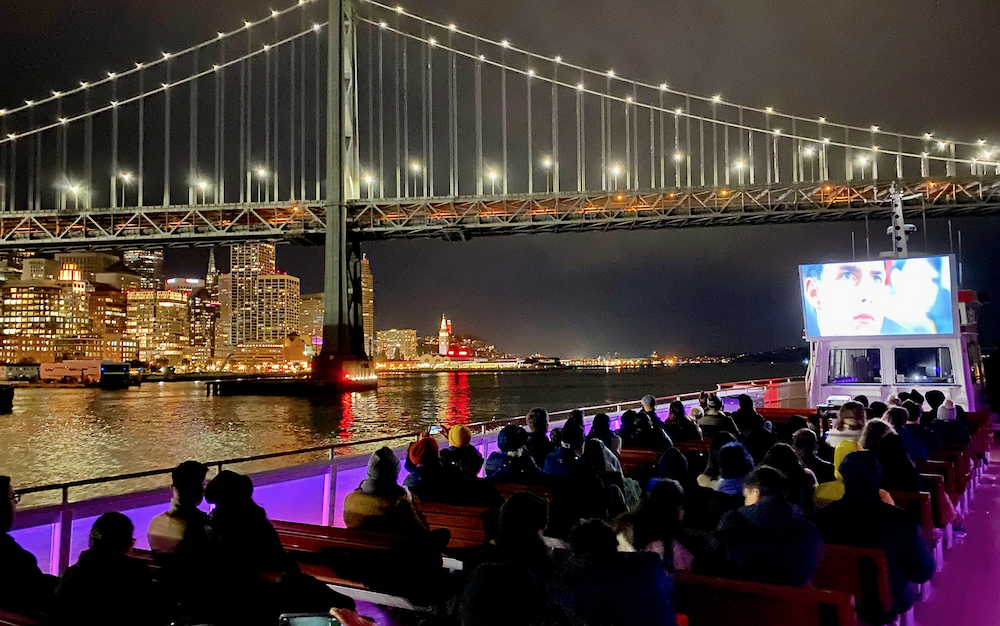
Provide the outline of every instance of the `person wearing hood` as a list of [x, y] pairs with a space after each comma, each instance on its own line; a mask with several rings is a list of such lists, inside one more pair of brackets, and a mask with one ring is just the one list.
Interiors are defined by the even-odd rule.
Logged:
[[[715, 533], [709, 573], [726, 577], [763, 583], [801, 587], [811, 583], [820, 564], [822, 545], [819, 529], [803, 517], [787, 500], [787, 478], [778, 470], [768, 466], [762, 466], [753, 470], [743, 481], [744, 506], [725, 515]], [[695, 562], [697, 567], [700, 557]]]
[[487, 479], [497, 483], [532, 484], [538, 484], [544, 481], [541, 471], [527, 451], [525, 446], [529, 436], [520, 425], [508, 425], [501, 430], [497, 437], [498, 450], [490, 455], [485, 465], [485, 475]]
[[430, 532], [427, 524], [413, 506], [406, 492], [397, 482], [400, 469], [400, 461], [389, 447], [383, 447], [372, 454], [368, 461], [366, 477], [355, 491], [347, 495], [344, 501], [344, 521], [347, 528], [381, 532], [405, 537], [418, 535]]
[[934, 573], [934, 560], [917, 526], [906, 512], [883, 502], [879, 495], [881, 480], [881, 465], [873, 451], [859, 451], [848, 455], [839, 468], [844, 480], [845, 492], [842, 498], [815, 512], [810, 519], [821, 531], [825, 543], [883, 550], [888, 562], [889, 579], [892, 590], [892, 608], [887, 615], [879, 606], [858, 605], [858, 616], [867, 624], [887, 624], [912, 607], [915, 600], [915, 585], [929, 581]]
[[475, 446], [470, 445], [472, 434], [468, 426], [464, 425], [455, 425], [449, 431], [448, 437], [449, 447], [440, 450], [440, 461], [445, 467], [452, 468], [460, 474], [473, 477], [477, 476], [484, 463], [483, 457]]
[[964, 425], [957, 420], [957, 409], [953, 401], [949, 399], [944, 401], [942, 405], [937, 408], [937, 417], [929, 423], [928, 428], [936, 434], [940, 438], [942, 442], [950, 444], [968, 445], [971, 439], [969, 431]]
[[[840, 470], [840, 466], [849, 454], [862, 450], [861, 445], [854, 441], [845, 441], [836, 446], [834, 459], [835, 481], [823, 483], [816, 488], [814, 496], [815, 504], [817, 508], [841, 499], [844, 494], [844, 480]], [[879, 489], [881, 500], [890, 504], [895, 504], [890, 495], [885, 490]]]
[[12, 527], [19, 497], [14, 490], [9, 476], [0, 476], [0, 492], [5, 493], [8, 502], [4, 505], [0, 505], [0, 572], [0, 609], [22, 613], [33, 612], [44, 612], [48, 607], [56, 581], [54, 577], [42, 573], [38, 566], [36, 557], [19, 545], [9, 534]]
[[716, 488], [718, 492], [732, 496], [741, 494], [743, 490], [743, 478], [754, 469], [754, 461], [748, 450], [741, 444], [737, 442], [725, 444], [719, 451], [719, 462], [721, 479]]
[[100, 515], [91, 528], [88, 549], [82, 552], [77, 563], [71, 566], [62, 574], [55, 592], [55, 606], [50, 623], [58, 625], [109, 626], [153, 625], [167, 622], [155, 591], [151, 574], [147, 564], [127, 555], [134, 544], [134, 526], [129, 518], [117, 511]]
[[738, 397], [739, 408], [731, 414], [732, 418], [740, 432], [749, 432], [757, 428], [764, 428], [765, 419], [756, 411], [752, 398], [746, 394], [740, 394]]
[[587, 439], [599, 439], [606, 447], [611, 452], [616, 456], [620, 454], [622, 447], [622, 438], [610, 429], [610, 417], [604, 413], [599, 413], [594, 416], [589, 433], [587, 435]]
[[723, 401], [715, 394], [709, 394], [707, 401], [707, 407], [703, 416], [698, 420], [698, 424], [706, 438], [714, 438], [719, 432], [728, 432], [739, 437], [741, 431], [731, 417], [723, 412]]

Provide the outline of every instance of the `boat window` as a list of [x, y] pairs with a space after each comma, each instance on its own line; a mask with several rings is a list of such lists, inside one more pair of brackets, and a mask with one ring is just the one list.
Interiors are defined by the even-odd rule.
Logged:
[[837, 383], [844, 384], [859, 383], [864, 384], [881, 383], [881, 365], [880, 350], [876, 348], [867, 348], [863, 349], [831, 349], [830, 354], [829, 383]]
[[954, 377], [951, 357], [949, 348], [899, 348], [895, 348], [896, 383], [912, 382], [933, 383], [954, 383]]

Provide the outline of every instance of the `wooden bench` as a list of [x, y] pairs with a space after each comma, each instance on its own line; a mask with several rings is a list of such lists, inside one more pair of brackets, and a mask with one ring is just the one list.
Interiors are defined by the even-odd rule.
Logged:
[[400, 537], [386, 533], [309, 524], [303, 523], [271, 520], [271, 522], [286, 548], [293, 544], [300, 537], [312, 537], [324, 539], [328, 547], [348, 548], [362, 550], [389, 550]]
[[935, 527], [930, 493], [924, 492], [910, 492], [888, 491], [897, 507], [907, 512], [913, 521], [918, 525], [928, 547], [934, 556], [936, 571], [940, 572], [943, 567], [943, 543], [944, 535], [943, 531]]
[[552, 488], [544, 485], [539, 485], [510, 483], [494, 482], [493, 484], [502, 497], [506, 500], [516, 493], [530, 493], [537, 496], [550, 503], [552, 499]]
[[893, 601], [886, 554], [883, 550], [826, 544], [824, 548], [822, 561], [813, 583], [816, 588], [845, 592], [853, 595], [859, 611], [868, 615], [888, 615], [892, 609]]
[[954, 466], [950, 463], [942, 461], [929, 460], [927, 461], [918, 461], [915, 466], [921, 474], [936, 474], [942, 476], [944, 480], [945, 491], [951, 500], [953, 504], [957, 506], [959, 502], [958, 495], [955, 488], [955, 475]]
[[619, 458], [623, 473], [627, 476], [637, 479], [641, 485], [650, 478], [658, 475], [657, 467], [659, 459], [665, 452], [667, 448], [626, 448], [621, 451]]
[[496, 510], [488, 507], [459, 506], [437, 503], [416, 501], [416, 508], [424, 517], [431, 529], [445, 528], [450, 531], [451, 537], [447, 547], [451, 549], [477, 547], [481, 546], [487, 542], [487, 526], [489, 518], [496, 515]]
[[726, 579], [679, 572], [674, 576], [676, 607], [678, 612], [687, 616], [690, 626], [720, 626], [734, 624], [745, 626], [857, 626], [854, 598], [850, 593], [822, 589], [789, 587]]

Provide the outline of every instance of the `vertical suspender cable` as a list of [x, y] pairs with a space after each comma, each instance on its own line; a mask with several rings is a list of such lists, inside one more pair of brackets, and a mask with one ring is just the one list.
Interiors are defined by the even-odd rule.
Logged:
[[664, 92], [661, 88], [659, 92], [659, 154], [660, 170], [659, 185], [662, 189], [666, 187], [666, 174], [665, 151], [666, 147], [665, 142], [665, 115]]
[[582, 130], [583, 122], [583, 100], [582, 81], [576, 93], [576, 146], [577, 192], [583, 192], [583, 174], [584, 164], [582, 156], [582, 142], [583, 134]]
[[475, 102], [476, 149], [476, 175], [477, 185], [476, 192], [477, 196], [482, 196], [484, 192], [483, 136], [482, 93], [482, 57], [479, 53], [478, 40], [475, 41], [475, 51], [476, 55], [474, 80]]
[[680, 150], [680, 115], [679, 111], [674, 114], [674, 154], [673, 158], [675, 174], [675, 187], [680, 188], [681, 186], [681, 182], [682, 156]]
[[[117, 190], [118, 168], [118, 126], [119, 118], [117, 105], [113, 105], [112, 112], [111, 162], [110, 183], [110, 207], [114, 208], [118, 206]], [[117, 80], [113, 77], [111, 82], [112, 102], [117, 102]]]
[[289, 58], [289, 80], [290, 86], [288, 90], [290, 102], [289, 109], [289, 151], [288, 156], [290, 168], [289, 179], [289, 200], [294, 201], [296, 197], [297, 175], [296, 143], [297, 85], [298, 77], [296, 65], [296, 43], [295, 39], [291, 43]]
[[225, 70], [221, 68], [225, 60], [225, 44], [224, 39], [220, 41], [219, 54], [219, 63], [220, 67], [216, 72], [216, 97], [217, 101], [216, 108], [217, 112], [215, 123], [216, 142], [215, 150], [216, 154], [215, 179], [215, 200], [217, 204], [225, 203], [225, 168], [224, 163], [225, 121]]
[[[57, 207], [61, 210], [65, 210], [65, 192], [64, 188], [67, 176], [66, 170], [67, 152], [67, 129], [65, 124], [61, 124], [57, 136], [57, 154], [56, 156], [59, 175], [58, 182], [59, 187]], [[57, 99], [57, 119], [61, 120], [63, 117], [63, 107], [61, 95]], [[6, 199], [6, 193], [0, 194], [0, 208], [5, 207]], [[0, 160], [0, 173], [6, 174], [5, 161]], [[139, 99], [139, 109], [141, 114], [143, 99]], [[6, 159], [5, 154], [0, 153], [0, 159]], [[142, 71], [140, 71], [140, 80], [141, 82]], [[140, 86], [140, 94], [143, 92]], [[7, 131], [3, 130], [5, 136]]]
[[[85, 206], [90, 209], [92, 205], [93, 187], [93, 115], [88, 115], [85, 122], [85, 146], [84, 151], [85, 167]], [[88, 85], [84, 92], [84, 107], [86, 112], [90, 114], [90, 89]], [[169, 70], [169, 61], [167, 66]]]
[[657, 179], [656, 174], [656, 146], [655, 133], [656, 129], [655, 120], [655, 116], [653, 108], [649, 108], [649, 139], [650, 161], [650, 188], [655, 188]]
[[724, 137], [724, 149], [723, 161], [724, 181], [726, 186], [730, 185], [731, 160], [730, 151], [730, 127], [728, 123], [723, 125]]
[[421, 57], [421, 80], [420, 84], [421, 122], [421, 154], [423, 171], [422, 182], [422, 197], [428, 197], [428, 179], [430, 175], [428, 144], [428, 134], [429, 130], [428, 119], [428, 59], [429, 51], [427, 43], [425, 24], [422, 24], [421, 35], [422, 43], [420, 47]]
[[449, 49], [448, 58], [448, 112], [449, 178], [449, 196], [457, 196], [457, 169], [456, 146], [457, 138], [455, 132], [455, 119], [457, 114], [455, 96], [456, 84], [456, 57], [453, 45], [453, 32], [449, 29], [448, 38], [448, 45]]
[[[794, 183], [801, 182], [803, 172], [802, 167], [803, 164], [801, 158], [802, 151], [801, 148], [801, 141], [798, 139], [794, 139], [792, 143], [794, 150], [792, 162], [793, 166], [792, 182]], [[793, 116], [792, 119], [792, 136], [798, 137], [797, 128], [797, 118]]]
[[[197, 105], [198, 95], [198, 81], [195, 77], [190, 83], [189, 92], [189, 105], [190, 109], [189, 120], [189, 174], [187, 184], [189, 191], [189, 205], [195, 204], [196, 198], [196, 183], [198, 175], [197, 153], [198, 133], [198, 109]], [[192, 76], [196, 76], [198, 72], [199, 49], [195, 48], [193, 55], [193, 69]]]
[[551, 161], [552, 193], [558, 193], [560, 188], [559, 126], [558, 76], [558, 65], [559, 61], [554, 61], [553, 72], [553, 81], [551, 85], [551, 111], [552, 115], [551, 130]]
[[772, 160], [771, 151], [772, 147], [770, 139], [771, 134], [771, 129], [770, 112], [765, 113], [766, 127], [767, 134], [765, 137], [766, 175], [766, 181], [769, 186], [772, 182]]
[[[299, 48], [300, 86], [299, 109], [299, 152], [300, 174], [300, 190], [299, 194], [300, 200], [306, 200], [306, 117], [305, 112], [307, 96], [306, 75], [306, 53], [307, 41], [303, 39]], [[300, 12], [300, 32], [304, 32], [306, 21], [305, 10]]]
[[719, 184], [718, 157], [718, 134], [717, 111], [717, 104], [713, 99], [712, 106], [712, 128], [713, 164], [713, 186], [718, 188]]
[[[633, 165], [632, 160], [631, 104], [627, 98], [624, 103], [624, 110], [625, 164], [625, 188], [629, 190], [632, 186]], [[616, 168], [616, 165], [611, 166]]]
[[264, 96], [265, 104], [264, 121], [264, 156], [263, 163], [265, 172], [263, 178], [258, 179], [257, 184], [263, 187], [258, 195], [261, 200], [270, 202], [271, 186], [268, 179], [277, 167], [277, 163], [272, 163], [271, 154], [271, 142], [272, 98], [271, 94], [272, 76], [272, 54], [270, 48], [265, 44], [264, 59], [265, 63]]
[[[314, 197], [318, 202], [322, 197], [322, 176], [323, 164], [321, 158], [321, 138], [322, 128], [326, 125], [321, 123], [322, 99], [325, 92], [324, 86], [320, 79], [321, 66], [323, 57], [322, 52], [322, 39], [320, 30], [316, 28], [314, 72], [314, 132], [315, 136], [314, 143], [315, 183]], [[328, 28], [334, 26], [328, 24]]]
[[533, 173], [532, 118], [532, 89], [533, 77], [530, 73], [526, 78], [527, 84], [526, 90], [527, 98], [527, 164], [528, 186], [528, 192], [532, 194], [534, 190], [533, 181]]
[[171, 59], [168, 58], [166, 62], [166, 81], [164, 85], [164, 97], [165, 101], [164, 120], [164, 161], [163, 192], [162, 205], [165, 207], [170, 205], [170, 107], [171, 103], [170, 94], [171, 66]]
[[248, 60], [241, 60], [239, 64], [240, 68], [240, 92], [239, 147], [239, 168], [238, 177], [240, 190], [239, 197], [239, 202], [242, 203], [248, 200], [249, 192], [249, 186], [244, 182], [248, 177], [247, 173], [249, 168], [246, 157], [246, 147], [245, 142], [246, 132], [246, 88], [247, 66]]
[[[639, 153], [638, 126], [639, 108], [634, 108], [631, 131], [632, 135], [633, 152], [632, 157], [633, 161], [631, 169], [634, 173], [632, 177], [633, 188], [639, 188]], [[637, 86], [633, 82], [633, 102], [637, 102]]]
[[[603, 96], [600, 100], [601, 145], [601, 190], [608, 190], [607, 178], [609, 164], [608, 161], [608, 146], [610, 139], [608, 136], [608, 98]], [[607, 80], [606, 93], [610, 95], [610, 76]]]
[[691, 113], [690, 96], [686, 96], [685, 113], [686, 111], [686, 153], [685, 157], [686, 171], [686, 182], [689, 189], [692, 185], [692, 173], [691, 142]]
[[409, 195], [409, 179], [410, 173], [409, 161], [410, 157], [409, 144], [409, 97], [408, 74], [408, 39], [402, 37], [402, 75], [403, 97], [402, 105], [403, 125], [402, 129], [403, 134], [404, 183], [405, 191], [405, 195]]
[[426, 190], [425, 195], [434, 196], [434, 142], [433, 137], [434, 133], [433, 128], [434, 113], [433, 92], [433, 50], [434, 46], [425, 47], [427, 55], [427, 80], [426, 85], [427, 95], [426, 99], [427, 105], [427, 138], [428, 170], [425, 185]]
[[699, 119], [699, 133], [700, 149], [699, 153], [700, 167], [700, 186], [705, 188], [706, 184], [705, 147], [705, 126], [704, 119]]
[[[34, 206], [35, 198], [35, 141], [30, 136], [27, 140], [27, 193], [26, 197], [27, 201], [27, 209], [32, 210], [36, 207]], [[34, 128], [34, 108], [30, 106], [28, 118], [28, 128]]]
[[[8, 187], [8, 192], [9, 198], [8, 207], [11, 211], [16, 209], [16, 164], [17, 160], [16, 149], [16, 138], [12, 138], [9, 143], [10, 149], [9, 151], [10, 155]], [[6, 126], [3, 131], [6, 133]]]
[[[252, 177], [251, 170], [256, 167], [253, 161], [253, 155], [252, 146], [253, 142], [252, 121], [253, 86], [253, 57], [248, 57], [247, 62], [246, 119], [246, 162], [247, 166], [246, 175], [246, 198], [248, 202], [253, 202], [252, 181]], [[251, 32], [248, 28], [247, 33], [247, 55], [251, 53], [252, 46], [251, 37]], [[258, 178], [258, 190], [261, 182]], [[260, 195], [258, 191], [258, 202]]]
[[[400, 75], [401, 62], [400, 49], [400, 36], [397, 35], [394, 39], [394, 49], [395, 53], [394, 66], [394, 97], [395, 119], [395, 146], [396, 168], [396, 197], [402, 197], [405, 195], [402, 188], [404, 174], [402, 173], [403, 163], [401, 148], [401, 134]], [[395, 21], [395, 28], [398, 33], [398, 14]]]
[[[367, 100], [368, 104], [367, 115], [368, 145], [367, 166], [368, 176], [379, 175], [375, 167], [375, 135], [374, 131], [375, 103], [374, 94], [375, 90], [374, 71], [374, 49], [375, 27], [370, 27], [368, 31], [367, 44], [368, 51], [367, 60]], [[369, 21], [373, 21], [373, 7], [369, 3]], [[373, 193], [373, 182], [367, 184], [369, 196]]]
[[37, 179], [35, 189], [36, 189], [35, 206], [37, 210], [42, 210], [42, 198], [43, 186], [42, 182], [43, 170], [43, 149], [42, 134], [37, 132], [36, 137], [36, 153], [35, 151], [36, 165], [35, 170]]
[[849, 130], [845, 125], [844, 129], [845, 133], [845, 173], [847, 181], [853, 181], [853, 162], [851, 159], [852, 154], [850, 148], [846, 147], [850, 145]]
[[[145, 67], [140, 67], [138, 83], [139, 85], [138, 89], [140, 96], [138, 104], [138, 138], [137, 181], [137, 206], [141, 209], [144, 205], [144, 137], [145, 133], [144, 118], [144, 85]], [[65, 126], [63, 126], [63, 147], [62, 154], [63, 158], [62, 171], [64, 177], [66, 170], [66, 133]], [[65, 208], [65, 196], [63, 193], [63, 208]]]
[[459, 152], [458, 141], [458, 94], [457, 56], [453, 51], [451, 54], [450, 73], [452, 80], [452, 87], [450, 97], [450, 104], [453, 112], [451, 124], [452, 140], [451, 152], [455, 181], [452, 195], [458, 195], [460, 186]]
[[[269, 194], [271, 202], [277, 202], [279, 197], [279, 168], [280, 114], [279, 89], [280, 57], [281, 47], [274, 49], [272, 85], [273, 101], [272, 116], [273, 130], [272, 157], [271, 161], [272, 165], [270, 173], [273, 182], [273, 186]], [[274, 40], [278, 42], [279, 31], [277, 18], [274, 18]]]
[[502, 112], [502, 192], [505, 197], [508, 192], [508, 121], [507, 98], [507, 78], [506, 55], [506, 47], [501, 48], [501, 90]]
[[384, 125], [384, 52], [383, 30], [379, 27], [378, 34], [378, 92], [379, 144], [378, 179], [379, 190], [378, 194], [380, 198], [385, 198], [385, 175], [384, 166], [385, 148]]
[[[0, 212], [7, 211], [7, 205], [8, 185], [7, 172], [8, 148], [0, 145]], [[7, 137], [7, 123], [5, 117], [0, 117], [0, 136]], [[57, 117], [61, 118], [61, 100], [57, 98], [57, 104], [60, 109]], [[63, 182], [61, 179], [58, 184], [63, 187]], [[60, 197], [62, 196], [62, 192], [60, 192]]]

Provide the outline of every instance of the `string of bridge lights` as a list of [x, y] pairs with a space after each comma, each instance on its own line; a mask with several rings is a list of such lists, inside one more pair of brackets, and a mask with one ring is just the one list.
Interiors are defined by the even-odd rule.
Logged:
[[[721, 95], [706, 96], [681, 91], [670, 87], [667, 83], [653, 84], [625, 78], [616, 74], [614, 70], [600, 71], [568, 62], [561, 56], [552, 57], [514, 46], [509, 39], [495, 40], [462, 30], [453, 23], [446, 24], [425, 18], [406, 11], [401, 5], [391, 6], [375, 0], [360, 0], [365, 3], [409, 18], [424, 24], [455, 33], [483, 43], [502, 48], [558, 66], [564, 67], [636, 86], [693, 99], [712, 104], [738, 108], [748, 111], [813, 124], [828, 125], [835, 128], [919, 140], [976, 148], [984, 146], [987, 142], [981, 138], [975, 142], [933, 140], [933, 133], [926, 132], [919, 135], [884, 131], [877, 124], [866, 127], [855, 126], [827, 121], [825, 117], [809, 118], [776, 111], [770, 106], [761, 108], [725, 101]], [[807, 138], [815, 143], [817, 138]]]

